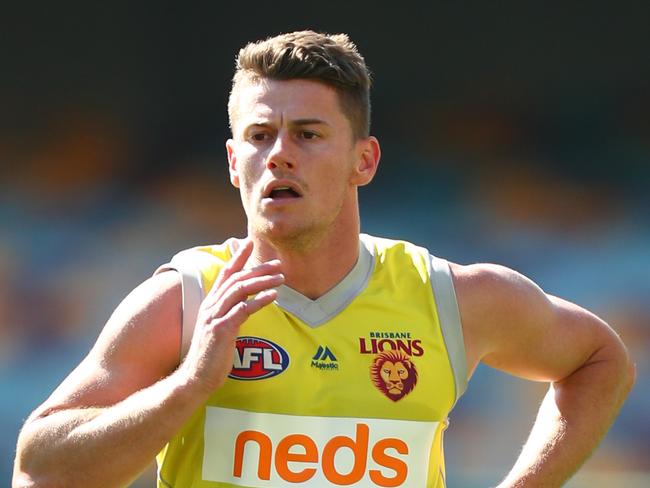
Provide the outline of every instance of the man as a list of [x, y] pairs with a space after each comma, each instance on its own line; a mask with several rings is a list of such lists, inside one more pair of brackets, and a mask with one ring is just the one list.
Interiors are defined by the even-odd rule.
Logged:
[[226, 144], [231, 182], [239, 189], [248, 222], [248, 238], [182, 252], [136, 289], [116, 309], [88, 356], [30, 417], [19, 436], [13, 486], [123, 486], [138, 475], [158, 452], [159, 487], [287, 487], [292, 486], [445, 487], [442, 436], [448, 415], [479, 361], [517, 376], [550, 383], [550, 388], [519, 459], [500, 487], [556, 487], [570, 477], [594, 449], [611, 424], [633, 382], [634, 371], [623, 343], [603, 321], [580, 307], [545, 293], [528, 279], [505, 267], [483, 264], [464, 266], [438, 259], [415, 245], [360, 234], [357, 188], [372, 181], [381, 155], [378, 140], [369, 135], [369, 76], [363, 59], [345, 35], [327, 36], [308, 31], [286, 34], [247, 46], [240, 52], [229, 103], [232, 138]]

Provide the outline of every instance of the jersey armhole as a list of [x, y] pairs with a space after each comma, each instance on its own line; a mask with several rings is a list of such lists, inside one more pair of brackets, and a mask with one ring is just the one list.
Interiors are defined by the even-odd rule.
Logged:
[[467, 364], [462, 327], [458, 305], [449, 263], [443, 259], [430, 255], [430, 280], [443, 337], [453, 373], [456, 387], [456, 403], [467, 387]]
[[181, 278], [182, 292], [182, 316], [181, 347], [179, 353], [179, 364], [183, 360], [189, 349], [198, 314], [199, 307], [204, 297], [204, 291], [201, 273], [199, 267], [189, 259], [183, 259], [177, 255], [170, 262], [159, 267], [154, 274], [160, 273], [164, 271], [173, 270], [178, 272]]

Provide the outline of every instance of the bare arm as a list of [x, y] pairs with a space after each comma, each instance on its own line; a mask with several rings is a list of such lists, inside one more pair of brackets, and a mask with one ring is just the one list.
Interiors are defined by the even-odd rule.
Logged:
[[550, 388], [541, 406], [530, 436], [513, 468], [498, 488], [531, 487], [560, 487], [576, 471], [595, 449], [615, 418], [634, 381], [634, 370], [625, 347], [619, 338], [604, 321], [581, 307], [545, 293], [530, 280], [507, 268], [491, 265], [456, 266], [452, 267], [457, 290], [464, 330], [469, 369], [473, 371], [479, 361], [517, 376], [550, 383]]
[[270, 262], [242, 272], [243, 266], [253, 248], [248, 242], [225, 268], [202, 304], [188, 355], [179, 367], [181, 308], [180, 280], [174, 271], [150, 279], [134, 290], [115, 311], [89, 354], [48, 399], [29, 418], [19, 436], [13, 482], [14, 487], [48, 486], [53, 487], [99, 486], [104, 487], [123, 486], [138, 475], [187, 419], [225, 379], [231, 367], [235, 340], [239, 327], [247, 317], [272, 301], [276, 294], [272, 289], [283, 281], [278, 262]]

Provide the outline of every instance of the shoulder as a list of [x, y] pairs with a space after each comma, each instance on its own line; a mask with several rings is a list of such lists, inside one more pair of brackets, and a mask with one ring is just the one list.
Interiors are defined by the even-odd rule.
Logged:
[[542, 289], [529, 278], [514, 270], [502, 265], [490, 263], [481, 263], [466, 265], [449, 262], [450, 268], [457, 293], [463, 301], [479, 306], [486, 306], [497, 305], [501, 307], [509, 303], [515, 306], [520, 299], [530, 295], [531, 298], [543, 295]]
[[405, 240], [400, 240], [374, 236], [364, 234], [360, 234], [360, 240], [362, 245], [381, 261], [383, 261], [389, 258], [394, 259], [404, 259], [407, 261], [419, 261], [426, 262], [430, 260], [430, 254], [427, 249]]
[[[548, 304], [549, 299], [542, 289], [532, 280], [519, 272], [505, 266], [489, 263], [482, 263], [467, 265], [462, 265], [451, 262], [449, 264], [461, 312], [468, 319], [482, 317], [481, 323], [485, 322], [485, 313], [490, 313], [489, 317], [496, 315], [510, 315], [531, 310], [532, 306]], [[464, 320], [470, 326], [474, 321]]]
[[534, 281], [522, 274], [505, 266], [489, 263], [480, 263], [467, 265], [449, 262], [462, 324], [469, 369], [473, 370], [479, 361], [496, 349], [501, 348], [502, 341], [511, 341], [516, 337], [518, 332], [531, 331], [530, 323], [534, 322], [542, 324], [550, 321], [554, 312], [554, 307], [550, 298]]
[[169, 269], [175, 269], [180, 266], [187, 265], [191, 265], [200, 267], [219, 266], [229, 260], [240, 245], [240, 240], [231, 238], [221, 244], [207, 245], [201, 245], [182, 250], [176, 253], [168, 263], [161, 266], [158, 271]]
[[374, 259], [374, 272], [379, 273], [385, 273], [389, 280], [405, 286], [407, 280], [412, 280], [412, 286], [418, 286], [424, 283], [428, 283], [431, 276], [431, 256], [428, 250], [405, 240], [389, 239], [361, 234], [360, 238], [362, 244]]
[[226, 262], [230, 260], [240, 245], [240, 240], [231, 238], [220, 244], [212, 245], [198, 246], [183, 250], [175, 254], [170, 261], [162, 265], [156, 270], [155, 274], [165, 271], [174, 270], [178, 272], [182, 279], [183, 288], [191, 282], [199, 284], [201, 293], [210, 286]]
[[170, 270], [162, 271], [147, 279], [130, 292], [117, 307], [107, 322], [93, 350], [105, 356], [116, 353], [124, 354], [130, 352], [137, 354], [136, 349], [141, 349], [144, 344], [158, 343], [158, 347], [166, 345], [162, 350], [169, 350], [173, 345], [174, 337], [180, 333], [180, 323], [182, 311], [182, 287], [179, 273]]
[[111, 372], [125, 371], [133, 388], [138, 389], [148, 385], [169, 374], [177, 367], [180, 355], [182, 312], [182, 287], [179, 273], [172, 271], [165, 271], [150, 277], [130, 292], [116, 308], [100, 334], [88, 357], [95, 364], [99, 364], [103, 370]]
[[425, 249], [405, 240], [389, 238], [371, 235], [362, 233], [359, 236], [360, 241], [367, 247], [373, 247], [379, 251], [392, 250], [390, 249], [406, 250], [419, 249], [423, 250]]

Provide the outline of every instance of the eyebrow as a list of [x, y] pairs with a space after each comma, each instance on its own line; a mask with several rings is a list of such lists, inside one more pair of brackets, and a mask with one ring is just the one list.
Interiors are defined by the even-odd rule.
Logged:
[[[320, 125], [330, 126], [330, 124], [324, 120], [316, 118], [304, 118], [300, 119], [290, 120], [290, 126]], [[247, 125], [246, 130], [253, 127], [272, 127], [272, 123], [260, 120], [255, 121]]]
[[289, 125], [295, 125], [299, 126], [308, 125], [325, 125], [329, 126], [330, 124], [325, 121], [321, 119], [315, 118], [306, 118], [304, 119], [300, 119], [292, 120]]

